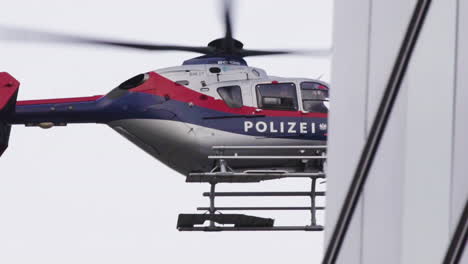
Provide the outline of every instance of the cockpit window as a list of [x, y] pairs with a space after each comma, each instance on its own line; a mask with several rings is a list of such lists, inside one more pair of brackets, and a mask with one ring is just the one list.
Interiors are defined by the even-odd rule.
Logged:
[[270, 84], [260, 84], [256, 86], [257, 97], [258, 107], [262, 109], [271, 110], [276, 110], [297, 111], [298, 109], [297, 96], [296, 91], [296, 87], [294, 83], [274, 83]]
[[224, 86], [226, 87], [221, 87], [217, 89], [218, 92], [221, 97], [229, 107], [234, 108], [239, 108], [243, 106], [242, 96], [242, 92], [240, 86]]
[[329, 98], [328, 87], [322, 84], [314, 82], [301, 82], [301, 90], [303, 105], [304, 110], [309, 112], [324, 113], [328, 113], [328, 104]]
[[118, 86], [119, 89], [128, 90], [136, 87], [143, 84], [145, 82], [149, 79], [149, 74], [147, 73], [143, 74], [140, 74], [129, 79], [122, 83]]

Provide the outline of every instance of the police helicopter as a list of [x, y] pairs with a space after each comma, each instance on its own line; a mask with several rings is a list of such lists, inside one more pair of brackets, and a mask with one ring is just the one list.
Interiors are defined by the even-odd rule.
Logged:
[[[243, 43], [233, 37], [230, 1], [225, 1], [223, 11], [225, 36], [212, 41], [206, 46], [162, 45], [97, 39], [33, 30], [5, 27], [1, 27], [0, 38], [4, 40], [97, 45], [155, 51], [173, 50], [200, 53], [201, 56], [184, 61], [182, 65], [143, 73], [125, 81], [105, 95], [86, 97], [16, 101], [20, 83], [6, 72], [0, 73], [0, 156], [7, 148], [12, 125], [47, 128], [71, 124], [94, 123], [107, 125], [158, 160], [187, 177], [187, 182], [209, 182], [213, 188], [203, 195], [210, 197], [210, 208], [200, 208], [209, 214], [180, 214], [178, 225], [179, 230], [323, 230], [315, 221], [315, 197], [324, 194], [315, 191], [316, 180], [325, 177], [323, 171], [326, 150], [329, 85], [317, 79], [268, 76], [265, 70], [248, 65], [244, 58], [252, 56], [259, 56], [301, 53], [317, 56], [328, 56], [331, 50], [325, 49], [302, 51], [245, 49]], [[300, 196], [300, 193], [291, 193], [218, 193], [214, 191], [215, 184], [223, 182], [255, 182], [289, 177], [300, 177], [311, 178], [313, 182], [312, 190], [301, 195], [311, 197], [312, 205], [304, 210], [311, 210], [312, 216], [311, 225], [298, 227], [273, 227], [273, 219], [234, 214], [216, 214], [223, 209], [214, 206], [214, 197], [219, 196]], [[238, 210], [270, 210], [267, 208], [242, 208]], [[196, 227], [209, 220], [210, 226]], [[234, 225], [229, 227], [214, 224]]]

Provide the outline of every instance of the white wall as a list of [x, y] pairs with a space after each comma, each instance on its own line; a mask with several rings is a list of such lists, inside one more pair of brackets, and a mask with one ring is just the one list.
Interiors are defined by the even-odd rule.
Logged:
[[[364, 191], [363, 198], [356, 213], [339, 259], [341, 263], [440, 263], [445, 251], [455, 218], [467, 196], [468, 180], [461, 175], [467, 170], [463, 157], [467, 155], [467, 140], [463, 138], [468, 129], [462, 113], [468, 110], [461, 102], [468, 94], [462, 87], [468, 80], [459, 72], [467, 67], [467, 38], [462, 29], [468, 13], [467, 4], [461, 3], [460, 13], [457, 17], [457, 0], [435, 0], [423, 31], [382, 143]], [[365, 0], [355, 1], [335, 0], [334, 44], [335, 50], [332, 69], [332, 82], [329, 148], [329, 164], [327, 202], [327, 228], [326, 237], [328, 241], [357, 162], [361, 149], [387, 81], [412, 11], [415, 1], [403, 1]], [[457, 38], [457, 19], [461, 20], [459, 25]]]
[[452, 156], [453, 115], [455, 83], [454, 79], [455, 65], [456, 15], [456, 1], [440, 1], [434, 1], [414, 55], [414, 60], [409, 70], [407, 78], [409, 82], [407, 124], [406, 136], [407, 142], [405, 151], [407, 160], [405, 176], [403, 214], [402, 241], [403, 248], [402, 263], [441, 263], [449, 240], [450, 196]]
[[467, 118], [468, 110], [468, 104], [466, 103], [468, 99], [468, 76], [465, 71], [468, 67], [468, 37], [468, 1], [460, 1], [458, 8], [458, 19], [459, 23], [457, 44], [457, 57], [456, 64], [457, 66], [455, 80], [456, 88], [455, 93], [454, 120], [455, 124], [454, 129], [453, 160], [453, 180], [451, 185], [452, 199], [453, 201], [451, 211], [451, 226], [454, 226], [464, 205], [464, 201], [468, 195], [468, 179], [467, 175], [468, 169], [467, 155], [468, 143], [468, 122]]

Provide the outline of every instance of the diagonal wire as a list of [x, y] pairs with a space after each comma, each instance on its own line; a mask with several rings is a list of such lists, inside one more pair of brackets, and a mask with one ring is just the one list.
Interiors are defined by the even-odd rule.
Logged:
[[460, 262], [463, 255], [463, 252], [468, 242], [468, 198], [465, 205], [465, 206], [459, 221], [452, 238], [451, 242], [447, 251], [444, 259], [443, 264], [456, 264]]

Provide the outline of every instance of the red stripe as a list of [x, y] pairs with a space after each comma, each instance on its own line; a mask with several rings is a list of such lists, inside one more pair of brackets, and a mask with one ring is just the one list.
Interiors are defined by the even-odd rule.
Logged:
[[304, 117], [309, 118], [313, 117], [320, 118], [327, 118], [329, 114], [323, 113], [303, 113], [300, 111], [286, 111], [264, 110], [257, 112], [255, 107], [245, 106], [238, 108], [230, 108], [224, 101], [190, 89], [174, 82], [154, 72], [150, 72], [150, 76], [149, 80], [140, 86], [131, 90], [131, 91], [151, 94], [159, 96], [167, 96], [171, 99], [188, 103], [193, 103], [194, 105], [218, 111], [242, 115], [253, 115], [257, 114], [260, 115], [273, 116], [296, 117]]
[[17, 105], [21, 106], [26, 105], [31, 105], [50, 104], [71, 103], [82, 102], [86, 102], [95, 101], [103, 97], [102, 95], [96, 95], [98, 96], [85, 97], [65, 98], [51, 99], [33, 100], [19, 101], [18, 100]]

